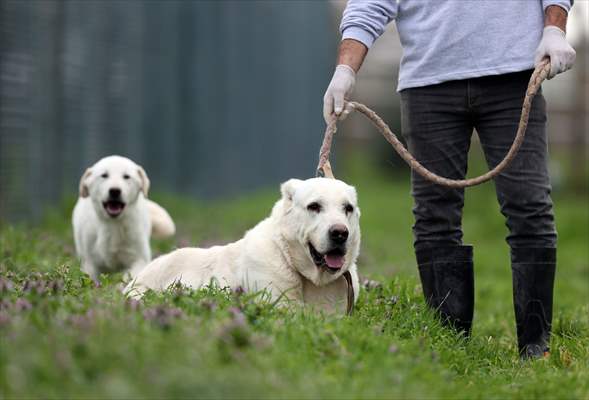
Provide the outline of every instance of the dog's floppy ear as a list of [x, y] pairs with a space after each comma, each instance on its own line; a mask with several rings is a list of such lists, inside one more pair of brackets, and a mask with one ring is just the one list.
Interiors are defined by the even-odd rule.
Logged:
[[146, 198], [148, 195], [149, 190], [150, 186], [150, 181], [144, 169], [140, 166], [138, 166], [138, 174], [140, 178], [141, 182], [141, 190], [143, 193]]
[[286, 201], [290, 202], [292, 199], [297, 188], [303, 181], [299, 179], [290, 179], [282, 184], [281, 186], [281, 190], [282, 198]]
[[92, 172], [91, 168], [87, 168], [83, 175], [82, 176], [79, 183], [79, 196], [83, 198], [85, 198], [89, 196], [89, 191], [87, 183], [87, 179], [89, 178], [92, 173]]

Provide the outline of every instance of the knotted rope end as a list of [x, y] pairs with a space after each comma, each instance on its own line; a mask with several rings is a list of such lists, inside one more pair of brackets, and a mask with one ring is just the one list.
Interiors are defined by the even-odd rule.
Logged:
[[316, 174], [317, 177], [322, 177], [326, 178], [335, 179], [334, 175], [333, 174], [331, 166], [329, 161], [324, 161], [326, 162], [322, 166], [317, 169]]

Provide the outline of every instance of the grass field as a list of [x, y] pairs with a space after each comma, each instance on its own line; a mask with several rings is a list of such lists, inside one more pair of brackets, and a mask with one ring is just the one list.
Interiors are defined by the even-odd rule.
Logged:
[[[517, 357], [508, 249], [504, 241], [506, 231], [490, 185], [468, 190], [464, 224], [466, 242], [475, 245], [476, 307], [472, 340], [466, 341], [441, 326], [424, 306], [411, 247], [411, 203], [408, 184], [366, 170], [350, 169], [341, 176], [358, 188], [362, 213], [363, 245], [359, 267], [362, 275], [382, 282], [382, 287], [362, 293], [354, 316], [343, 318], [320, 316], [301, 310], [276, 309], [258, 296], [214, 289], [193, 293], [173, 290], [162, 296], [151, 295], [142, 303], [126, 300], [120, 293], [120, 276], [103, 278], [99, 287], [81, 274], [74, 254], [69, 222], [71, 202], [53, 212], [37, 227], [0, 226], [0, 380], [0, 398], [129, 398], [133, 397], [266, 398], [573, 398], [589, 400], [589, 209], [586, 197], [554, 193], [560, 241], [551, 358], [522, 364]], [[157, 253], [188, 244], [208, 245], [235, 239], [267, 214], [278, 195], [278, 187], [220, 203], [201, 203], [169, 196], [155, 196], [174, 216], [180, 231], [174, 241], [153, 243]]]

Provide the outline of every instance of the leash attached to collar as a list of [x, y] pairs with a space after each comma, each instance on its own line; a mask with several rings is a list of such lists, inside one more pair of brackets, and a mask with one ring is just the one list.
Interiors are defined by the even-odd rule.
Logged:
[[[541, 84], [550, 73], [550, 63], [547, 57], [536, 67], [530, 79], [525, 96], [517, 132], [513, 143], [503, 160], [487, 173], [474, 178], [459, 180], [451, 179], [440, 176], [430, 171], [414, 158], [380, 117], [372, 110], [363, 104], [355, 102], [348, 102], [346, 108], [358, 111], [371, 121], [384, 137], [410, 167], [425, 178], [436, 184], [454, 188], [461, 188], [473, 186], [483, 183], [493, 178], [503, 171], [515, 157], [524, 139], [529, 117], [532, 100], [539, 89]], [[337, 129], [337, 116], [326, 127], [322, 145], [320, 150], [318, 167], [315, 176], [335, 179], [329, 160], [330, 151], [334, 135]], [[346, 314], [350, 316], [353, 312], [355, 296], [350, 272], [346, 271], [343, 275], [347, 284], [347, 305]]]
[[[347, 287], [347, 298], [346, 315], [352, 315], [354, 309], [355, 297], [354, 289], [353, 289], [351, 273], [347, 269], [342, 275], [346, 281]], [[317, 169], [316, 177], [324, 177], [328, 178], [335, 179], [330, 165], [329, 160], [326, 159], [322, 166]], [[329, 138], [329, 144], [331, 144], [331, 138]]]
[[[503, 160], [487, 173], [474, 178], [459, 180], [451, 179], [437, 175], [426, 168], [410, 154], [384, 121], [372, 110], [363, 104], [349, 101], [346, 105], [346, 109], [358, 111], [370, 120], [401, 157], [409, 166], [423, 177], [433, 183], [453, 188], [463, 188], [477, 185], [492, 179], [504, 170], [515, 157], [524, 139], [525, 133], [527, 127], [532, 100], [550, 71], [550, 60], [546, 57], [535, 69], [530, 79], [525, 96], [517, 132], [511, 147]], [[320, 151], [316, 176], [334, 178], [329, 161], [329, 157], [333, 136], [337, 129], [337, 116], [326, 127], [324, 138]]]
[[347, 285], [347, 300], [346, 315], [352, 315], [354, 309], [355, 297], [355, 296], [352, 283], [351, 273], [349, 271], [345, 271], [343, 275], [341, 275], [345, 278]]
[[[347, 291], [346, 298], [347, 302], [346, 309], [346, 315], [351, 315], [353, 311], [354, 307], [355, 300], [355, 296], [353, 288], [351, 273], [349, 271], [345, 271], [342, 275], [346, 281], [347, 287]], [[281, 253], [284, 262], [291, 268], [295, 271], [292, 261], [288, 244], [282, 235], [280, 235], [280, 245], [284, 250], [284, 254], [282, 251]], [[306, 279], [303, 275], [302, 279]], [[330, 168], [329, 170], [330, 174], [331, 172]], [[333, 178], [333, 175], [330, 176]]]

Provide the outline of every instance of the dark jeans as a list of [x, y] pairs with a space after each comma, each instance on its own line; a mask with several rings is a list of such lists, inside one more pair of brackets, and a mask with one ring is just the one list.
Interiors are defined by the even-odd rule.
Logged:
[[[489, 167], [494, 167], [503, 159], [513, 141], [517, 129], [524, 97], [531, 71], [454, 81], [425, 87], [406, 89], [401, 92], [402, 130], [412, 154], [427, 168], [439, 175], [456, 179], [464, 178], [467, 171], [467, 157], [473, 129], [477, 131]], [[541, 90], [534, 99], [524, 142], [515, 159], [494, 181], [498, 201], [509, 231], [507, 241], [512, 248], [556, 248], [556, 234], [550, 194], [551, 189], [547, 167], [548, 156], [546, 134], [546, 104]], [[412, 181], [415, 223], [413, 228], [416, 250], [434, 247], [461, 245], [462, 241], [461, 219], [464, 200], [464, 190], [448, 188], [433, 184], [413, 172]]]

